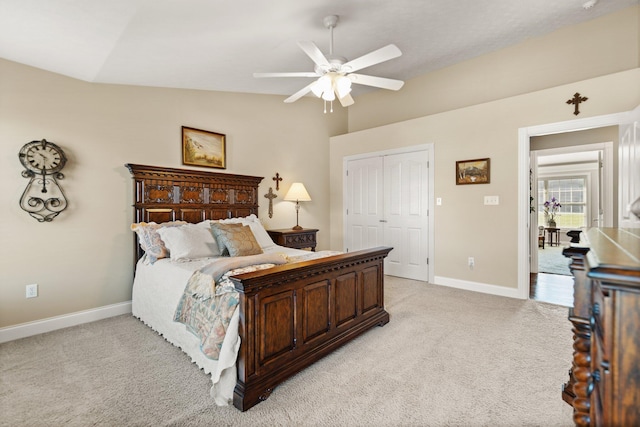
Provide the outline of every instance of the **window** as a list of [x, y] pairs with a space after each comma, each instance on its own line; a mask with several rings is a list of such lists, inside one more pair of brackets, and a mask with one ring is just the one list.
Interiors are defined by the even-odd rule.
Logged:
[[547, 222], [544, 211], [544, 203], [554, 197], [558, 200], [561, 205], [558, 215], [556, 215], [556, 223], [559, 228], [575, 228], [586, 227], [587, 223], [587, 182], [586, 177], [549, 177], [538, 180], [538, 220], [539, 224], [546, 224]]

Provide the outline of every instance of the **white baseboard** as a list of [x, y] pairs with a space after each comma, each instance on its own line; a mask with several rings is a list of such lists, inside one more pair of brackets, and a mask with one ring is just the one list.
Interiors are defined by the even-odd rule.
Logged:
[[131, 301], [119, 303], [88, 310], [63, 315], [3, 328], [0, 328], [0, 343], [6, 342], [64, 328], [74, 326], [124, 314], [131, 313]]
[[511, 298], [522, 299], [517, 288], [506, 288], [506, 287], [483, 283], [466, 281], [439, 276], [435, 276], [434, 281], [435, 284], [449, 287], [461, 289]]
[[[97, 308], [54, 317], [3, 328], [0, 328], [0, 343], [6, 342], [81, 324], [95, 321], [124, 314], [131, 313], [131, 301], [115, 304]], [[434, 284], [466, 290], [513, 298], [519, 298], [518, 289], [476, 282], [466, 281], [439, 276], [434, 276]]]

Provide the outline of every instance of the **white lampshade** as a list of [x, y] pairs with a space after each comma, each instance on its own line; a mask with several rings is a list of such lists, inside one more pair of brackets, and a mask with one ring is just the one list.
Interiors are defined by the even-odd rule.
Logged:
[[320, 82], [318, 81], [316, 81], [312, 84], [311, 89], [311, 90], [318, 98], [322, 96], [322, 86]]
[[327, 101], [331, 101], [335, 100], [335, 94], [333, 90], [331, 90], [323, 92], [322, 97], [323, 100]]
[[338, 93], [338, 98], [342, 98], [349, 94], [351, 91], [351, 81], [348, 77], [344, 76], [339, 76], [335, 79], [335, 83], [336, 89]]
[[332, 81], [331, 77], [327, 74], [325, 74], [318, 79], [311, 87], [312, 92], [318, 97], [322, 97], [324, 93], [332, 92]]
[[293, 183], [285, 196], [284, 201], [294, 201], [296, 202], [301, 201], [311, 201], [310, 196], [306, 189], [302, 183]]

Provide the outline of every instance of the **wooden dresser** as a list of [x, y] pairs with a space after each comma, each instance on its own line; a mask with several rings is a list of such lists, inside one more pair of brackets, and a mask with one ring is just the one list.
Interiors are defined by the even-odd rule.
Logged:
[[573, 325], [574, 339], [574, 355], [568, 381], [563, 387], [562, 398], [574, 408], [574, 423], [579, 426], [640, 426], [640, 229], [594, 228], [580, 234], [580, 242], [563, 249], [563, 254], [571, 259], [571, 269], [574, 276], [574, 305], [569, 311], [569, 319]]

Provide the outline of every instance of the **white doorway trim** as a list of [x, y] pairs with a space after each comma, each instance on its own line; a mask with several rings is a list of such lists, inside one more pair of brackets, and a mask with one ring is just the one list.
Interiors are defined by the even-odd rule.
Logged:
[[529, 255], [530, 219], [529, 206], [529, 174], [530, 140], [531, 136], [537, 136], [568, 132], [603, 127], [620, 125], [631, 121], [631, 112], [623, 112], [614, 114], [592, 117], [523, 128], [518, 129], [518, 229], [517, 233], [518, 239], [518, 287], [517, 294], [520, 299], [529, 299], [529, 284], [530, 280]]
[[[434, 257], [435, 251], [434, 228], [434, 179], [434, 153], [435, 143], [427, 143], [425, 144], [417, 145], [387, 150], [364, 153], [348, 156], [343, 158], [343, 177], [344, 177], [348, 162], [354, 160], [377, 156], [383, 156], [420, 151], [426, 151], [428, 162], [428, 190], [429, 194], [428, 203], [428, 225], [429, 229], [428, 236], [428, 250], [429, 256], [428, 283], [434, 283], [434, 275], [435, 267]], [[343, 251], [345, 246], [345, 241], [347, 233], [346, 209], [343, 213]], [[346, 198], [348, 193], [346, 178], [343, 181], [343, 207], [349, 206]]]

